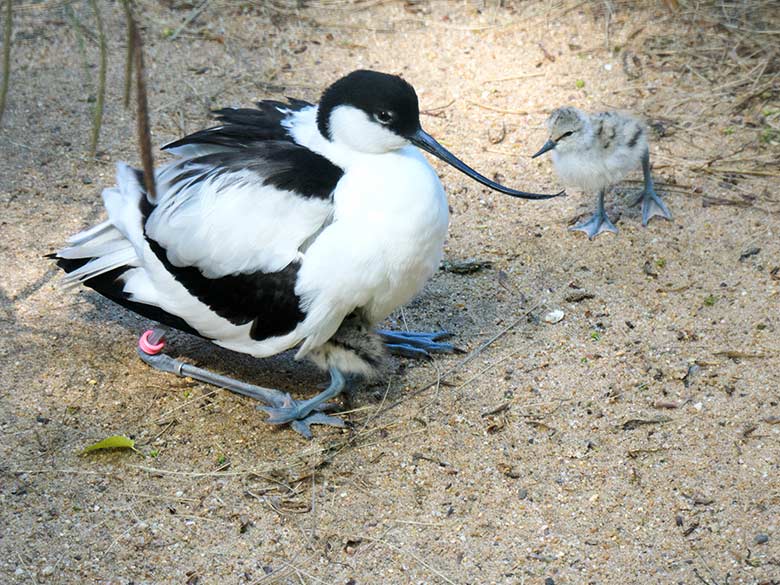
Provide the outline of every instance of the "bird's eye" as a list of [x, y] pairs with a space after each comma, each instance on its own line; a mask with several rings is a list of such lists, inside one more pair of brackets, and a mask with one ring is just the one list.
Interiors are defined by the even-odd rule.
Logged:
[[559, 136], [559, 138], [555, 141], [557, 142], [573, 134], [573, 131], [568, 131]]
[[374, 114], [374, 119], [381, 124], [386, 125], [390, 124], [393, 120], [395, 116], [394, 112], [382, 110]]

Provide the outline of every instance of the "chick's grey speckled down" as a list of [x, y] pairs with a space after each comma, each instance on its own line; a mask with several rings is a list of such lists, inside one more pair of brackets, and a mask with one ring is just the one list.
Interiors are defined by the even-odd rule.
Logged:
[[618, 182], [641, 162], [644, 173], [644, 190], [634, 203], [643, 202], [642, 221], [644, 227], [654, 215], [671, 220], [671, 214], [654, 189], [649, 163], [649, 150], [645, 128], [639, 121], [628, 115], [616, 112], [601, 112], [591, 116], [574, 107], [564, 107], [555, 110], [547, 120], [549, 138], [543, 147], [535, 154], [534, 158], [551, 150], [555, 169], [559, 177], [566, 185], [586, 191], [599, 193], [596, 211], [589, 220], [569, 228], [585, 232], [590, 239], [605, 231], [617, 233], [617, 229], [607, 216], [604, 209], [604, 196], [608, 188]]

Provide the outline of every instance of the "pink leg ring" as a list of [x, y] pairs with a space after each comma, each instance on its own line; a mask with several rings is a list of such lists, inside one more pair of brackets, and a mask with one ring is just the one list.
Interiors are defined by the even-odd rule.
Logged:
[[160, 339], [159, 343], [153, 344], [148, 340], [154, 330], [147, 330], [140, 336], [138, 343], [140, 350], [149, 355], [155, 355], [161, 352], [165, 345], [164, 339]]

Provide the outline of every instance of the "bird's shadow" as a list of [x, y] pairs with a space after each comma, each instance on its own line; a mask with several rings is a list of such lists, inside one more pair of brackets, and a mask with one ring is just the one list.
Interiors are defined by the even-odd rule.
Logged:
[[[295, 361], [296, 348], [265, 358], [259, 358], [220, 347], [205, 339], [177, 330], [167, 328], [165, 353], [172, 357], [248, 383], [305, 396], [316, 394], [328, 385], [328, 375], [307, 360]], [[81, 312], [78, 319], [89, 327], [100, 329], [111, 328], [110, 335], [115, 336], [118, 329], [124, 331], [128, 337], [136, 339], [146, 330], [159, 324], [137, 315], [91, 292], [83, 291], [80, 295], [90, 308]], [[376, 380], [351, 379], [344, 397], [350, 407], [382, 399], [388, 376], [398, 369], [397, 362], [390, 362], [384, 376]], [[386, 399], [391, 399], [392, 389]], [[100, 343], [99, 339], [95, 339], [95, 343]]]

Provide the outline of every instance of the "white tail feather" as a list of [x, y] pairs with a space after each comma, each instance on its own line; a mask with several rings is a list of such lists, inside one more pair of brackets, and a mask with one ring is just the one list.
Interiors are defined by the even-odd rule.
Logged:
[[128, 241], [121, 237], [120, 233], [115, 231], [117, 237], [106, 241], [98, 242], [91, 241], [79, 246], [72, 246], [64, 249], [58, 252], [58, 257], [68, 259], [90, 258], [104, 256], [108, 255], [119, 250], [127, 248], [130, 245]]
[[95, 258], [81, 267], [66, 275], [63, 280], [63, 284], [68, 287], [85, 281], [120, 267], [133, 263], [136, 259], [136, 253], [128, 241], [124, 248], [115, 251], [107, 255]]
[[76, 246], [87, 241], [92, 240], [100, 235], [107, 230], [111, 229], [113, 226], [110, 220], [106, 220], [106, 221], [91, 227], [70, 237], [67, 241], [73, 246]]

